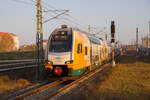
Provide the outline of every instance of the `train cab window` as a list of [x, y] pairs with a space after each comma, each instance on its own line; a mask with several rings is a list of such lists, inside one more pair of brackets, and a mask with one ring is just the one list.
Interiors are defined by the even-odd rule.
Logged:
[[78, 44], [77, 51], [77, 53], [80, 53], [80, 44]]
[[77, 51], [77, 53], [82, 53], [82, 44], [78, 44]]
[[85, 47], [85, 55], [87, 55], [87, 51], [88, 53], [87, 48], [87, 47]]
[[61, 52], [71, 52], [72, 50], [72, 43], [73, 39], [72, 38], [72, 34], [67, 31], [56, 31], [58, 32], [54, 32], [51, 36], [50, 40], [49, 41], [49, 51], [52, 52], [60, 53]]

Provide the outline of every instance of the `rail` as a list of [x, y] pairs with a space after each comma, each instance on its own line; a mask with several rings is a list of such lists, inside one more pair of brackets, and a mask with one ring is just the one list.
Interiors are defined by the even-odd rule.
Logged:
[[25, 62], [32, 61], [36, 61], [38, 59], [24, 59], [22, 60], [0, 60], [0, 63], [4, 63], [13, 62]]
[[36, 50], [27, 50], [21, 51], [17, 50], [19, 51], [15, 51], [5, 52], [0, 52], [0, 54], [4, 54], [17, 53], [25, 53], [32, 52], [36, 52]]
[[[83, 76], [78, 79], [74, 81], [67, 81], [67, 79], [57, 80], [53, 81], [49, 82], [51, 80], [49, 80], [47, 84], [44, 84], [37, 87], [33, 87], [28, 89], [23, 90], [23, 92], [20, 92], [18, 91], [17, 95], [11, 95], [7, 98], [3, 99], [6, 100], [8, 100], [8, 98], [12, 100], [45, 100], [54, 99], [54, 100], [61, 97], [62, 96], [66, 93], [70, 91], [72, 89], [80, 85], [86, 80], [87, 80], [93, 76], [93, 78], [96, 73], [103, 73], [107, 71], [106, 69], [111, 69], [110, 63], [106, 63], [108, 64], [105, 64], [98, 68], [90, 72], [83, 75]], [[118, 58], [117, 56], [116, 59]]]
[[[0, 72], [8, 71], [12, 70], [16, 70], [20, 69], [29, 68], [37, 67], [38, 66], [37, 63], [37, 59], [26, 59], [24, 60], [8, 60], [0, 61]], [[45, 65], [42, 63], [41, 63], [40, 65], [41, 66]], [[44, 61], [42, 60], [40, 60], [40, 62]]]

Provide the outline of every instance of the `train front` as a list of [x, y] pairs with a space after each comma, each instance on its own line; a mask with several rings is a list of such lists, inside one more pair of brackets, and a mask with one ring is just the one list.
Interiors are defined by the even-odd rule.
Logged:
[[46, 56], [45, 61], [45, 65], [47, 73], [47, 75], [52, 76], [67, 76], [71, 73], [71, 69], [67, 66], [71, 66], [71, 65], [73, 62], [73, 52], [72, 54], [73, 48], [73, 38], [72, 29], [70, 28], [66, 28], [68, 27], [64, 25], [64, 26], [61, 27], [63, 28], [57, 29], [51, 34], [47, 43]]

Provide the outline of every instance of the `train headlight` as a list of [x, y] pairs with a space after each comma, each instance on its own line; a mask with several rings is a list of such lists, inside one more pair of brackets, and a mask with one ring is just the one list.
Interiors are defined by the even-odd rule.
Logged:
[[53, 64], [53, 62], [52, 61], [48, 61], [48, 64]]
[[71, 61], [66, 61], [65, 64], [72, 64], [73, 62], [73, 60], [69, 60]]

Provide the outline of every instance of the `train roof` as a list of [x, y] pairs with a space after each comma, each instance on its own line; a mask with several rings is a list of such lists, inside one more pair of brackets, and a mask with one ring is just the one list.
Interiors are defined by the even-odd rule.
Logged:
[[102, 39], [100, 39], [95, 36], [93, 35], [95, 34], [90, 34], [84, 31], [82, 31], [78, 29], [73, 28], [73, 30], [80, 32], [86, 35], [90, 41], [91, 43], [101, 45], [103, 44], [101, 42], [104, 40], [100, 41]]
[[[86, 32], [79, 29], [75, 28], [68, 27], [64, 25], [61, 26], [63, 27], [55, 29], [53, 32], [62, 30], [66, 30], [67, 29], [69, 31], [73, 30], [76, 31], [80, 32], [86, 35], [90, 41], [91, 43], [100, 45], [105, 44], [104, 42], [106, 42], [101, 38], [97, 38], [99, 37], [94, 36], [94, 34], [90, 34]], [[108, 43], [106, 43], [106, 44], [107, 44]]]

